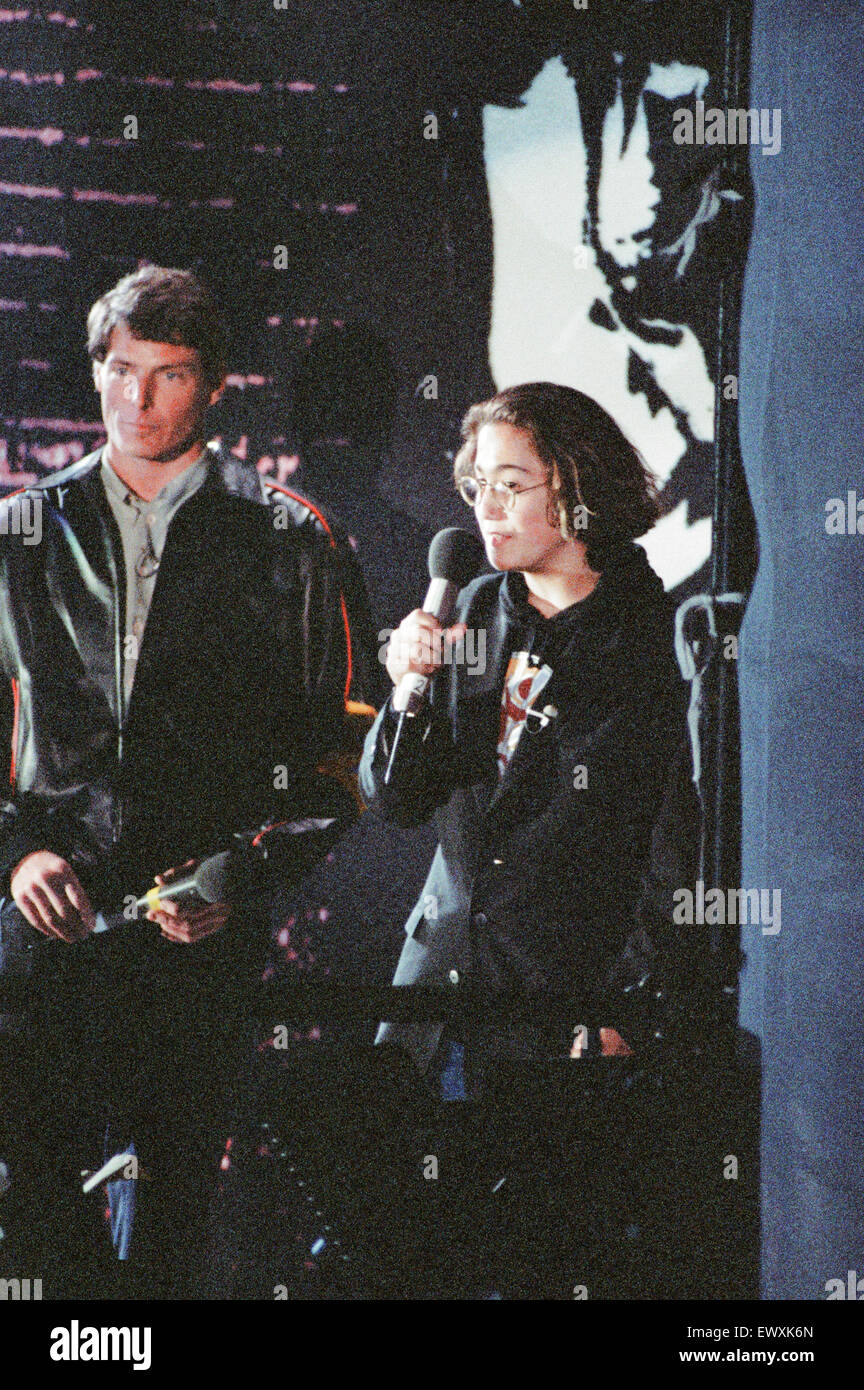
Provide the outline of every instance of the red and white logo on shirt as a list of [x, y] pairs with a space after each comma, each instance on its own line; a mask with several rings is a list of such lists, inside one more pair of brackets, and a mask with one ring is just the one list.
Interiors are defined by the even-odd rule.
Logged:
[[540, 693], [547, 684], [552, 675], [552, 669], [546, 664], [540, 662], [529, 653], [524, 651], [512, 654], [509, 661], [503, 688], [497, 753], [499, 776], [503, 776], [516, 748], [528, 715]]

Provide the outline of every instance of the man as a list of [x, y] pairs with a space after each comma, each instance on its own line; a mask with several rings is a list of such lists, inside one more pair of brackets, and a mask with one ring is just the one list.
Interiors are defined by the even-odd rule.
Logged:
[[[349, 703], [353, 641], [343, 593], [350, 563], [318, 513], [203, 440], [206, 414], [225, 388], [225, 354], [216, 306], [191, 273], [146, 265], [102, 296], [89, 312], [88, 340], [107, 442], [81, 462], [2, 504], [0, 656], [6, 677], [4, 709], [11, 789], [0, 845], [4, 932], [14, 933], [17, 909], [35, 935], [54, 944], [32, 952], [35, 979], [56, 1014], [71, 1006], [76, 1028], [86, 995], [89, 1035], [74, 1054], [91, 1069], [83, 1075], [72, 1064], [55, 1102], [83, 1107], [87, 1092], [109, 1126], [109, 1148], [135, 1152], [154, 1195], [145, 1201], [154, 1248], [179, 1250], [166, 1284], [174, 1297], [183, 1286], [184, 1222], [189, 1244], [201, 1219], [210, 1147], [219, 1137], [249, 994], [268, 947], [268, 916], [225, 903], [191, 906], [168, 902], [113, 932], [96, 935], [97, 913], [117, 909], [201, 857], [227, 847], [235, 833], [300, 816], [348, 817], [353, 798], [337, 778], [320, 770], [350, 752]], [[14, 516], [28, 502], [39, 510], [40, 544], [25, 546]], [[35, 1081], [49, 1088], [61, 1061], [37, 1054]], [[54, 1111], [55, 1141], [64, 1148], [74, 1117]], [[125, 1255], [129, 1222], [114, 1238]]]
[[[433, 677], [429, 707], [404, 725], [389, 781], [384, 781], [398, 721], [389, 699], [369, 732], [359, 775], [367, 804], [403, 826], [435, 817], [440, 843], [423, 891], [411, 915], [394, 983], [435, 985], [469, 994], [475, 1004], [464, 1027], [383, 1025], [378, 1041], [407, 1047], [430, 1084], [445, 1098], [495, 1096], [494, 1146], [520, 1149], [522, 1178], [529, 1183], [552, 1160], [538, 1155], [538, 1136], [555, 1128], [537, 1099], [548, 1062], [584, 1051], [585, 1023], [597, 1025], [603, 1055], [626, 1055], [650, 1039], [650, 1014], [631, 1009], [624, 1031], [625, 1000], [651, 969], [651, 945], [636, 931], [640, 888], [672, 760], [683, 736], [682, 686], [673, 655], [670, 614], [660, 582], [634, 538], [649, 530], [660, 510], [643, 462], [608, 415], [593, 400], [568, 387], [539, 383], [513, 387], [468, 411], [455, 467], [456, 485], [475, 513], [494, 575], [481, 575], [459, 594], [455, 624], [445, 633], [432, 615], [415, 609], [395, 631], [387, 651], [387, 670], [395, 685], [407, 671]], [[487, 660], [482, 676], [467, 669], [442, 643], [458, 643], [470, 629], [485, 631]]]

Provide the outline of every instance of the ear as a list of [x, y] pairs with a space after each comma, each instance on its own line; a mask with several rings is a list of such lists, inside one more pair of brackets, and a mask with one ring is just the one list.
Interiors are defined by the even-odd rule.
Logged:
[[566, 539], [568, 534], [566, 527], [566, 522], [562, 520], [562, 516], [554, 497], [547, 498], [546, 517], [547, 524], [554, 529], [559, 530]]
[[95, 389], [100, 393], [102, 389], [102, 374], [105, 363], [97, 359], [92, 359], [92, 371]]

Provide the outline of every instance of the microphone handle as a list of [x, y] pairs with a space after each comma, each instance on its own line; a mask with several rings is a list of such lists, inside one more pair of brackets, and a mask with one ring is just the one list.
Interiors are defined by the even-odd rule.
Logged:
[[[392, 703], [393, 710], [413, 718], [422, 706], [431, 678], [416, 672], [408, 672], [401, 679], [393, 692]], [[459, 590], [457, 585], [443, 578], [432, 578], [423, 605], [423, 610], [436, 618], [442, 627], [447, 627], [452, 619]]]
[[137, 911], [158, 910], [160, 903], [164, 901], [175, 901], [187, 895], [203, 902], [203, 897], [198, 887], [196, 869], [196, 873], [178, 881], [173, 881], [167, 884], [155, 885], [142, 897], [138, 899], [135, 905]]
[[403, 710], [399, 715], [397, 726], [393, 736], [393, 739], [389, 757], [383, 780], [385, 785], [390, 785], [397, 754], [399, 748], [407, 713]]

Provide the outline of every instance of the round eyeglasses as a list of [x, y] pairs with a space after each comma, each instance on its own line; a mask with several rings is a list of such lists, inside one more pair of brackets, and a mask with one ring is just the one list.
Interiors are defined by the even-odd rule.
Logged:
[[462, 498], [468, 506], [475, 508], [488, 488], [495, 503], [508, 511], [513, 511], [519, 497], [538, 488], [548, 486], [545, 481], [526, 488], [521, 487], [517, 484], [501, 482], [490, 484], [486, 479], [469, 476], [459, 481], [458, 490]]

